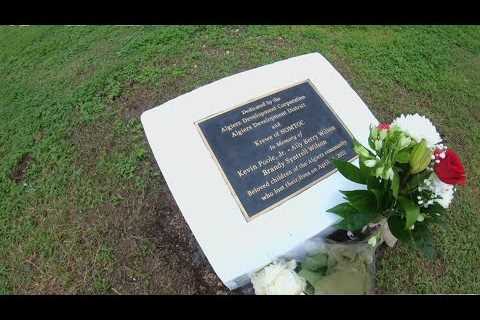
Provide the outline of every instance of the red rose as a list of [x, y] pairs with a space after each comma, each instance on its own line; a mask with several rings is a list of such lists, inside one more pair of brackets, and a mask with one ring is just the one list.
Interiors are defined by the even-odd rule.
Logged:
[[386, 123], [381, 123], [376, 127], [381, 130], [386, 130], [390, 129], [390, 124]]
[[464, 168], [458, 155], [451, 149], [447, 149], [444, 153], [445, 155], [443, 159], [439, 156], [442, 151], [438, 152], [436, 151], [435, 153], [438, 163], [435, 163], [434, 169], [436, 174], [441, 181], [448, 184], [453, 185], [459, 184], [460, 185], [464, 185], [466, 182], [466, 177]]

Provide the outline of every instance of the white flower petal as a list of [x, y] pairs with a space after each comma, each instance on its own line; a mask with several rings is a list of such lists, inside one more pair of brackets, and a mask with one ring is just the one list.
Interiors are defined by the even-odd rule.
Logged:
[[296, 262], [292, 260], [288, 262], [278, 261], [267, 266], [263, 269], [255, 273], [250, 277], [254, 288], [257, 295], [298, 295], [303, 293], [306, 287], [306, 280], [298, 275], [294, 270], [296, 266]]
[[434, 148], [436, 144], [440, 143], [442, 139], [439, 134], [435, 127], [429, 119], [425, 117], [418, 114], [412, 114], [402, 115], [397, 118], [392, 122], [392, 126], [396, 126], [406, 133], [418, 142], [419, 142], [423, 139], [425, 139], [429, 148]]
[[440, 199], [435, 199], [434, 201], [440, 204], [443, 207], [447, 209], [453, 199], [454, 195], [454, 186], [445, 183], [440, 180], [435, 173], [432, 173], [427, 181], [429, 182], [426, 185], [430, 191], [440, 197]]

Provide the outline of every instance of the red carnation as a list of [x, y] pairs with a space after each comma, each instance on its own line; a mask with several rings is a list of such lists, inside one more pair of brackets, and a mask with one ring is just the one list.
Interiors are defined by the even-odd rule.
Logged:
[[[440, 161], [435, 164], [434, 170], [439, 179], [443, 182], [452, 185], [465, 185], [466, 181], [466, 176], [464, 168], [458, 155], [451, 149], [447, 149], [445, 152], [445, 156], [442, 160], [440, 157], [436, 158]], [[436, 150], [435, 155], [439, 155]]]
[[390, 124], [386, 123], [380, 123], [377, 127], [378, 129], [383, 130], [389, 130], [390, 128]]

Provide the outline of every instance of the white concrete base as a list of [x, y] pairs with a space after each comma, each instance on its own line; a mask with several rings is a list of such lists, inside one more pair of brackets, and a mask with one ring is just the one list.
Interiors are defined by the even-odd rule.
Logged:
[[365, 104], [344, 79], [323, 56], [315, 52], [281, 61], [227, 77], [187, 93], [143, 113], [141, 118], [148, 141], [158, 164], [179, 208], [216, 273], [226, 286], [233, 289], [248, 282], [248, 275], [333, 225], [337, 220], [336, 216], [324, 211], [341, 202], [342, 198], [339, 190], [359, 189], [360, 185], [348, 181], [337, 172], [329, 177], [270, 211], [247, 223], [243, 215], [195, 126], [195, 122], [208, 116], [225, 110], [255, 98], [299, 82], [309, 79], [345, 124], [357, 140], [367, 145], [370, 124], [378, 124], [377, 120]]

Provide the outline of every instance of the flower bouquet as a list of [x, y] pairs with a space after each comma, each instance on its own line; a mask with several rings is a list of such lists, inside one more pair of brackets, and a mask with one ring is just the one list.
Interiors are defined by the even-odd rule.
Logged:
[[346, 201], [326, 211], [340, 215], [343, 219], [336, 225], [340, 229], [354, 231], [365, 230], [368, 226], [377, 225], [379, 231], [369, 240], [373, 245], [376, 240], [382, 239], [391, 247], [398, 240], [421, 250], [428, 257], [435, 257], [435, 251], [432, 244], [429, 226], [443, 222], [444, 215], [453, 198], [456, 185], [463, 185], [467, 182], [464, 168], [458, 155], [444, 144], [440, 135], [429, 119], [415, 114], [397, 117], [391, 124], [383, 123], [375, 127], [371, 127], [368, 141], [369, 149], [354, 140], [354, 149], [359, 157], [359, 167], [342, 160], [333, 160], [335, 166], [342, 175], [353, 182], [365, 185], [366, 189], [347, 191], [341, 191]]
[[373, 289], [375, 249], [383, 242], [392, 247], [398, 240], [420, 250], [428, 257], [435, 257], [435, 251], [432, 245], [430, 225], [443, 223], [446, 210], [452, 201], [456, 185], [464, 185], [466, 181], [465, 170], [458, 155], [447, 147], [433, 124], [425, 117], [415, 114], [397, 117], [390, 125], [385, 123], [371, 127], [368, 141], [369, 149], [354, 140], [354, 149], [359, 157], [359, 167], [342, 160], [332, 160], [337, 169], [344, 177], [365, 187], [359, 190], [341, 191], [346, 201], [328, 210], [343, 218], [337, 225], [339, 232], [343, 230], [349, 240], [334, 241], [326, 239], [322, 249], [318, 252], [307, 256], [298, 263], [294, 260], [286, 261], [282, 260], [276, 261], [251, 276], [252, 283], [256, 294], [283, 294], [368, 293]]

